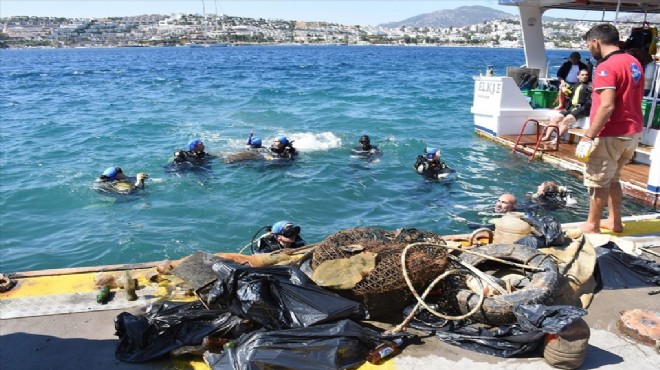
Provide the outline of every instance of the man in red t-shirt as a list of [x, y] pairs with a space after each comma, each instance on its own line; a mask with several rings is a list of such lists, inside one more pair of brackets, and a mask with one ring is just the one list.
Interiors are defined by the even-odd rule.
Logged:
[[[644, 72], [637, 59], [619, 49], [619, 33], [613, 25], [601, 24], [591, 28], [585, 35], [588, 49], [599, 63], [593, 77], [593, 86], [592, 105], [590, 113], [590, 125], [576, 150], [576, 157], [586, 162], [584, 177], [584, 184], [588, 187], [590, 195], [589, 211], [587, 221], [581, 226], [584, 233], [599, 233], [601, 227], [619, 233], [623, 231], [623, 225], [621, 219], [621, 204], [623, 195], [619, 179], [622, 168], [631, 159], [638, 144], [643, 127], [642, 102], [644, 86]], [[609, 217], [601, 223], [602, 212], [607, 205], [609, 209]]]

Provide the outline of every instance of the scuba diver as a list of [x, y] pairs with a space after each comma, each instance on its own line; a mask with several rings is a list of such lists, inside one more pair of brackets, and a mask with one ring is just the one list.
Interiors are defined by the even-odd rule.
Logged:
[[298, 154], [296, 150], [292, 145], [293, 141], [289, 141], [285, 136], [281, 136], [276, 139], [272, 142], [270, 149], [272, 155], [277, 158], [288, 159], [294, 159]]
[[104, 171], [100, 177], [95, 180], [94, 189], [100, 192], [120, 194], [124, 195], [131, 194], [144, 189], [144, 183], [148, 176], [146, 173], [138, 173], [135, 178], [127, 178], [120, 167], [109, 167]]
[[431, 179], [441, 179], [446, 177], [450, 174], [451, 170], [441, 159], [440, 152], [437, 148], [433, 148], [427, 147], [423, 155], [419, 155], [413, 167], [417, 173]]
[[174, 158], [166, 168], [168, 170], [176, 171], [180, 170], [200, 168], [204, 168], [208, 165], [208, 161], [216, 157], [204, 151], [205, 147], [203, 141], [198, 138], [191, 140], [188, 144], [188, 150], [178, 150], [174, 152]]
[[270, 226], [266, 226], [257, 231], [257, 233], [264, 229], [270, 231], [257, 239], [256, 250], [254, 248], [254, 243], [252, 243], [253, 247], [253, 253], [267, 253], [288, 248], [298, 248], [306, 245], [306, 243], [300, 236], [301, 228], [288, 221], [280, 221]]
[[510, 212], [523, 211], [518, 207], [515, 195], [508, 193], [506, 193], [499, 196], [496, 202], [492, 212], [486, 211], [482, 211], [478, 212], [478, 216], [483, 216], [480, 223], [468, 221], [468, 227], [475, 229], [478, 228], [487, 228], [493, 230], [495, 229], [495, 225], [498, 219]]
[[553, 181], [547, 180], [539, 185], [535, 193], [530, 192], [527, 194], [531, 201], [536, 204], [547, 210], [554, 210], [565, 207], [567, 205], [575, 204], [576, 202], [571, 196], [571, 192], [564, 186], [559, 185]]
[[370, 137], [367, 135], [362, 135], [359, 139], [360, 146], [355, 148], [351, 149], [351, 154], [356, 155], [363, 157], [369, 158], [380, 155], [381, 153], [380, 149], [376, 145], [371, 145], [370, 141]]

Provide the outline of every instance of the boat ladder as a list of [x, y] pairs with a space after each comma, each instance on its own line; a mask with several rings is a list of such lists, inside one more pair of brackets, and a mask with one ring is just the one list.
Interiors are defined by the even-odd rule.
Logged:
[[[528, 161], [532, 161], [535, 157], [537, 151], [545, 152], [547, 151], [559, 151], [559, 136], [558, 127], [545, 124], [541, 124], [538, 120], [532, 119], [528, 119], [523, 125], [515, 143], [513, 147], [512, 153], [518, 152], [530, 157]], [[545, 135], [548, 130], [553, 131], [557, 134], [557, 139], [554, 145], [550, 148], [546, 148], [546, 144], [539, 149], [541, 145], [541, 140]], [[528, 124], [528, 123], [532, 123], [536, 125], [536, 141], [521, 141], [522, 138]], [[540, 126], [544, 127], [542, 131], [539, 130]], [[529, 148], [533, 147], [533, 149]]]

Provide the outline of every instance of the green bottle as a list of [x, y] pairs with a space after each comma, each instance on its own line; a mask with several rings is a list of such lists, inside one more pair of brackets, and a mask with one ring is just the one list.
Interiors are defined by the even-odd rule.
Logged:
[[96, 298], [97, 303], [103, 304], [107, 303], [109, 297], [110, 291], [110, 287], [106, 285], [99, 290], [99, 291]]

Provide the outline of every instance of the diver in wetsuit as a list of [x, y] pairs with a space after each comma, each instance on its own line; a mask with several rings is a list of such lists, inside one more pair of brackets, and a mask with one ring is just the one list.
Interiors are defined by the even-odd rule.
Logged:
[[540, 184], [535, 193], [527, 193], [532, 202], [547, 210], [554, 210], [565, 207], [567, 205], [574, 204], [575, 200], [571, 197], [570, 192], [565, 186], [561, 186], [551, 180], [547, 180]]
[[296, 150], [292, 145], [293, 141], [289, 141], [285, 136], [281, 136], [274, 140], [270, 148], [271, 154], [278, 158], [287, 159], [294, 159], [298, 154]]
[[419, 155], [413, 167], [417, 173], [431, 179], [440, 179], [447, 176], [451, 171], [449, 167], [441, 160], [440, 151], [436, 148], [427, 147], [423, 155]]
[[189, 169], [204, 168], [208, 165], [211, 159], [216, 157], [204, 151], [205, 147], [203, 142], [201, 139], [197, 138], [192, 140], [188, 144], [188, 150], [178, 150], [174, 152], [174, 159], [166, 167], [167, 170], [176, 171]]
[[370, 158], [370, 157], [379, 155], [381, 152], [379, 148], [375, 145], [371, 145], [370, 141], [370, 137], [367, 135], [362, 135], [359, 140], [360, 146], [352, 149], [351, 152], [352, 154], [357, 155], [364, 157]]
[[270, 229], [270, 233], [263, 236], [258, 240], [256, 249], [253, 253], [267, 253], [288, 248], [296, 248], [304, 246], [306, 243], [300, 236], [300, 232], [301, 228], [288, 221], [278, 221]]
[[145, 180], [149, 177], [144, 173], [138, 173], [135, 178], [127, 178], [120, 167], [109, 167], [104, 171], [100, 177], [95, 180], [94, 186], [97, 191], [109, 193], [124, 194], [131, 194], [143, 189]]

